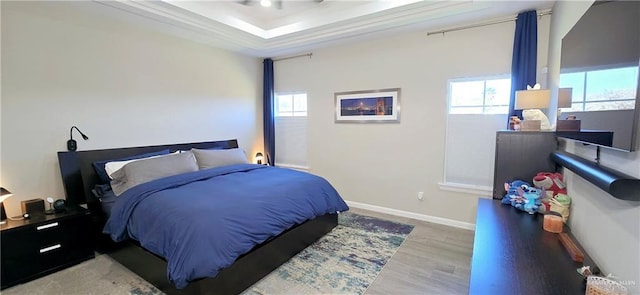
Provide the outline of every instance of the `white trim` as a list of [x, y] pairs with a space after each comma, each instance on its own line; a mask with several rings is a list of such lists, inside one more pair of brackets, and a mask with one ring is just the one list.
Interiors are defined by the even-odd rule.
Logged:
[[491, 187], [473, 185], [457, 183], [447, 182], [439, 182], [438, 185], [441, 190], [458, 192], [470, 194], [476, 196], [484, 196], [491, 197], [492, 195], [493, 188]]
[[291, 164], [287, 164], [277, 163], [274, 165], [277, 167], [287, 168], [301, 171], [308, 172], [309, 172], [310, 168], [307, 166], [303, 166]]
[[449, 219], [416, 213], [400, 210], [377, 206], [368, 204], [345, 200], [347, 204], [351, 207], [363, 209], [387, 214], [409, 218], [424, 221], [445, 225], [459, 228], [471, 230], [475, 231], [475, 224]]

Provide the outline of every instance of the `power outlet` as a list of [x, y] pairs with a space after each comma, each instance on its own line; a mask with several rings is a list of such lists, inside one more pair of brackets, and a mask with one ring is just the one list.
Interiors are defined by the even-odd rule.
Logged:
[[418, 197], [418, 200], [422, 201], [424, 197], [424, 192], [418, 192], [417, 199]]

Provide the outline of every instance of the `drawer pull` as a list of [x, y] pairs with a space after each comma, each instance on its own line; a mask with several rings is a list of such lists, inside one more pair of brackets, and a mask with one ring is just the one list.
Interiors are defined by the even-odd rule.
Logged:
[[38, 231], [53, 227], [55, 227], [59, 225], [58, 222], [55, 222], [48, 224], [40, 226], [39, 226], [36, 228]]
[[61, 244], [57, 244], [55, 245], [41, 249], [40, 248], [40, 253], [43, 253], [53, 250], [60, 248], [61, 248]]

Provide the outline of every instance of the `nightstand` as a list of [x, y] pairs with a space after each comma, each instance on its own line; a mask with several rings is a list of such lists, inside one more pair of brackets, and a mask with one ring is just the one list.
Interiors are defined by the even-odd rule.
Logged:
[[89, 210], [79, 207], [69, 206], [66, 212], [23, 220], [7, 220], [7, 224], [0, 225], [1, 260], [1, 289], [32, 280], [71, 266], [94, 257], [93, 243], [91, 239], [91, 222]]

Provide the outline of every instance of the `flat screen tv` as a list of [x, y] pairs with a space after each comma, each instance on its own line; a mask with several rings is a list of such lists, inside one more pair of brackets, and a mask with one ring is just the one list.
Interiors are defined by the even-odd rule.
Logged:
[[560, 120], [573, 116], [580, 121], [580, 131], [558, 131], [557, 136], [588, 143], [625, 151], [636, 151], [640, 106], [639, 92], [640, 78], [639, 72], [640, 60], [640, 1], [596, 1], [586, 12], [562, 40], [561, 65], [559, 88], [571, 88], [571, 107], [561, 109]]

